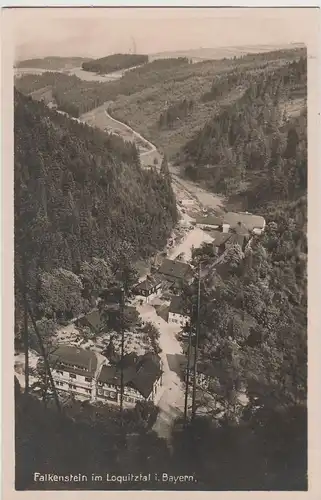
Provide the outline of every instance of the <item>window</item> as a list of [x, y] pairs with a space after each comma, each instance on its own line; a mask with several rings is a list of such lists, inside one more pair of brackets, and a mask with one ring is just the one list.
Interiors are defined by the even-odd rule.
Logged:
[[57, 369], [57, 374], [62, 375], [64, 374], [63, 371], [58, 371]]
[[91, 393], [91, 390], [90, 389], [86, 389], [86, 391], [87, 393]]
[[91, 378], [87, 377], [85, 377], [85, 381], [87, 382], [91, 382]]
[[76, 379], [76, 375], [71, 373], [69, 375], [70, 378]]
[[77, 385], [69, 384], [69, 388], [73, 390], [74, 390], [78, 387], [75, 386]]

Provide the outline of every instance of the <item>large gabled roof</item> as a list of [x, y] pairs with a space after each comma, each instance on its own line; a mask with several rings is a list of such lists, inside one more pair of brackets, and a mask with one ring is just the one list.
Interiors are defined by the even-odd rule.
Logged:
[[147, 353], [141, 357], [138, 364], [138, 369], [135, 376], [129, 384], [139, 392], [145, 399], [149, 396], [153, 388], [154, 383], [160, 377], [161, 373], [160, 358], [156, 355], [152, 353]]
[[96, 355], [93, 351], [87, 350], [72, 346], [64, 345], [59, 345], [49, 356], [49, 362], [52, 366], [56, 366], [60, 364], [72, 365], [81, 370], [82, 369], [91, 373], [94, 373], [97, 367], [97, 359]]
[[186, 263], [178, 261], [171, 260], [169, 259], [165, 259], [162, 264], [158, 271], [158, 273], [167, 276], [178, 279], [184, 279], [191, 269], [190, 265]]
[[261, 216], [243, 212], [229, 212], [224, 215], [223, 222], [230, 225], [232, 229], [238, 227], [238, 223], [242, 223], [248, 231], [253, 231], [254, 228], [264, 229], [265, 225], [265, 219]]
[[215, 235], [213, 231], [210, 235], [214, 238], [213, 245], [218, 247], [224, 244], [229, 240], [231, 239], [232, 235], [232, 233], [215, 232]]
[[209, 225], [209, 226], [213, 225], [214, 226], [218, 226], [222, 225], [223, 221], [223, 219], [224, 218], [213, 215], [208, 215], [210, 216], [197, 216], [195, 220], [197, 225], [198, 224]]
[[99, 327], [101, 323], [101, 319], [100, 314], [98, 310], [94, 310], [86, 315], [85, 318], [90, 325], [95, 328], [97, 328]]
[[162, 282], [161, 278], [157, 276], [152, 276], [154, 277], [148, 277], [144, 280], [140, 282], [135, 286], [135, 290], [138, 291], [148, 291], [156, 286]]
[[[137, 354], [131, 353], [124, 357], [123, 362], [123, 372], [124, 384], [136, 390], [145, 398], [149, 396], [153, 388], [154, 383], [161, 376], [160, 358], [156, 355], [152, 353], [147, 353], [141, 356], [137, 356]], [[120, 386], [121, 382], [121, 364], [120, 362], [115, 366], [103, 366], [99, 376], [99, 381], [102, 382]]]
[[183, 301], [181, 297], [179, 296], [174, 296], [171, 301], [169, 308], [169, 312], [180, 314], [184, 315]]

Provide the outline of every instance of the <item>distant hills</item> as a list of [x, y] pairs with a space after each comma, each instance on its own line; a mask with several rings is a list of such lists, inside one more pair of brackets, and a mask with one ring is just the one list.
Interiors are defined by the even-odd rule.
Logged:
[[36, 58], [19, 61], [15, 65], [16, 68], [38, 68], [52, 70], [56, 70], [69, 69], [74, 67], [78, 67], [87, 62], [91, 60], [90, 58], [76, 57], [67, 57], [50, 56], [42, 58]]
[[126, 69], [144, 64], [148, 62], [148, 55], [132, 54], [114, 54], [105, 57], [89, 61], [82, 64], [82, 69], [86, 71], [94, 72], [102, 74], [106, 74], [117, 71]]
[[263, 45], [235, 46], [211, 48], [202, 48], [179, 51], [171, 51], [161, 52], [149, 55], [149, 59], [150, 61], [161, 58], [169, 58], [186, 57], [193, 60], [195, 62], [203, 60], [218, 59], [237, 57], [249, 54], [269, 52], [277, 50], [289, 50], [297, 48], [303, 48], [306, 46], [301, 43], [292, 43], [294, 44], [276, 45]]

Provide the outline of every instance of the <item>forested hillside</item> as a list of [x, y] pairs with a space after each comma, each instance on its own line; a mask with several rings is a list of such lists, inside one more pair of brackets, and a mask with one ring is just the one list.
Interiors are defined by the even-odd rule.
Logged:
[[[307, 63], [305, 57], [289, 65], [260, 75], [255, 75], [248, 79], [249, 86], [244, 95], [211, 119], [182, 150], [181, 161], [185, 167], [185, 174], [195, 181], [203, 181], [209, 189], [229, 195], [242, 191], [250, 200], [250, 207], [277, 194], [290, 199], [297, 194], [299, 187], [306, 188], [306, 162], [304, 154], [306, 147], [306, 127]], [[209, 95], [218, 95], [220, 82], [214, 84]], [[300, 106], [292, 113], [294, 103]], [[257, 194], [253, 201], [253, 191]]]
[[125, 73], [119, 80], [112, 82], [101, 83], [90, 81], [84, 81], [73, 75], [69, 75], [61, 73], [46, 72], [41, 75], [26, 75], [16, 80], [15, 85], [18, 90], [24, 94], [28, 94], [35, 90], [48, 86], [52, 87], [53, 95], [59, 108], [75, 117], [77, 117], [99, 106], [105, 102], [116, 99], [120, 95], [130, 95], [153, 86], [174, 78], [182, 79], [188, 68], [194, 65], [189, 65], [187, 59], [183, 58], [175, 59], [161, 59], [148, 63], [142, 65]]
[[102, 74], [104, 74], [144, 64], [148, 62], [148, 55], [130, 54], [114, 54], [105, 57], [89, 61], [82, 64], [82, 69], [86, 71], [96, 72]]
[[15, 232], [16, 272], [21, 271], [22, 262], [27, 264], [29, 289], [37, 312], [53, 311], [61, 317], [75, 314], [83, 308], [82, 283], [78, 277], [84, 264], [100, 266], [100, 279], [110, 275], [113, 264], [121, 262], [122, 257], [133, 264], [136, 259], [148, 256], [157, 249], [163, 247], [176, 219], [176, 205], [174, 195], [169, 181], [154, 170], [141, 170], [137, 149], [133, 145], [82, 124], [77, 123], [62, 115], [48, 110], [44, 105], [16, 93], [15, 100]]
[[[275, 51], [263, 54], [251, 54], [237, 58], [214, 61], [206, 61], [178, 68], [167, 78], [154, 83], [147, 88], [137, 88], [135, 92], [130, 94], [121, 92], [110, 108], [112, 116], [131, 125], [160, 148], [173, 160], [177, 160], [177, 155], [187, 142], [195, 137], [205, 125], [221, 113], [223, 108], [231, 106], [243, 97], [244, 93], [258, 80], [262, 79], [290, 63], [306, 56], [306, 51], [303, 49], [285, 51]], [[193, 101], [193, 106], [183, 113], [184, 101]]]
[[67, 57], [49, 56], [42, 58], [37, 58], [24, 60], [17, 62], [15, 66], [18, 68], [35, 68], [55, 70], [61, 70], [59, 69], [81, 66], [81, 64], [87, 62], [91, 60], [90, 58], [76, 57]]
[[[213, 246], [207, 245], [194, 252], [194, 263], [202, 262], [203, 274], [201, 285], [199, 355], [199, 365], [212, 376], [206, 390], [198, 392], [197, 403], [203, 415], [198, 428], [199, 445], [193, 449], [197, 474], [214, 487], [221, 483], [227, 489], [300, 490], [307, 488], [307, 239], [306, 232], [307, 214], [306, 197], [300, 197], [296, 201], [280, 203], [276, 194], [273, 210], [261, 211], [267, 220], [267, 228], [263, 237], [256, 237], [244, 254], [238, 246], [231, 246], [222, 262], [214, 266]], [[184, 294], [187, 311], [197, 303], [196, 282]], [[194, 332], [197, 326], [194, 318]]]
[[[251, 179], [250, 188], [241, 195], [251, 210], [265, 217], [267, 225], [263, 235], [254, 237], [244, 253], [238, 245], [230, 246], [221, 262], [216, 264], [212, 245], [205, 245], [193, 252], [194, 264], [202, 263], [199, 351], [199, 362], [211, 377], [209, 384], [198, 396], [198, 404], [207, 414], [199, 424], [200, 444], [194, 452], [197, 457], [197, 470], [204, 480], [214, 484], [215, 477], [228, 486], [224, 456], [233, 472], [229, 480], [240, 489], [307, 489], [307, 186], [307, 130], [306, 107], [296, 119], [277, 121], [278, 106], [296, 92], [304, 95], [306, 88], [306, 60], [290, 65], [289, 73], [277, 72], [268, 79], [254, 84], [239, 105], [223, 111], [185, 148], [185, 154], [194, 157], [195, 174], [203, 175], [208, 185], [215, 189], [219, 186], [232, 186], [232, 191], [239, 188], [242, 179], [239, 168], [243, 166], [245, 179]], [[187, 287], [183, 295], [187, 311], [196, 310], [198, 285], [196, 279], [191, 287]], [[221, 179], [213, 167], [207, 165], [209, 161], [218, 163], [221, 169]], [[196, 316], [191, 325], [196, 332]], [[240, 456], [247, 457], [241, 464]]]

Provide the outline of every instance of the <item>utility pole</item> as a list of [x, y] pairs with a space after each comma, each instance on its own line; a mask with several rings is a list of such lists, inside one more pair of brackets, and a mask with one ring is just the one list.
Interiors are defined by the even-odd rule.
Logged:
[[58, 412], [61, 413], [62, 410], [57, 392], [52, 374], [51, 369], [46, 350], [43, 343], [42, 338], [37, 326], [30, 304], [28, 303], [27, 290], [25, 283], [23, 279], [21, 279], [21, 272], [19, 277], [17, 276], [18, 285], [22, 293], [25, 294], [25, 303], [26, 309], [31, 320], [38, 340], [41, 354], [44, 360], [45, 369], [48, 375], [52, 391], [53, 391], [55, 401]]
[[121, 345], [121, 380], [120, 401], [120, 410], [121, 426], [123, 423], [123, 407], [124, 385], [124, 369], [123, 365], [124, 353], [124, 301], [125, 303], [124, 296], [124, 289], [122, 286], [121, 290], [120, 311], [120, 315]]
[[198, 350], [199, 339], [200, 323], [200, 298], [201, 269], [201, 263], [199, 263], [198, 278], [198, 283], [197, 306], [196, 331], [195, 348], [194, 353], [193, 382], [193, 387], [192, 410], [192, 420], [194, 420], [196, 411], [196, 382], [197, 372]]
[[189, 381], [190, 367], [191, 343], [192, 331], [193, 327], [192, 326], [192, 313], [191, 313], [189, 329], [188, 352], [187, 350], [187, 363], [185, 379], [185, 395], [184, 416], [184, 428], [186, 428], [187, 422], [187, 418], [188, 398], [189, 385], [190, 379]]
[[27, 266], [24, 258], [23, 265], [23, 291], [24, 313], [24, 319], [23, 342], [24, 346], [25, 364], [25, 393], [28, 394], [29, 390], [29, 347], [28, 324], [28, 316], [27, 293]]

